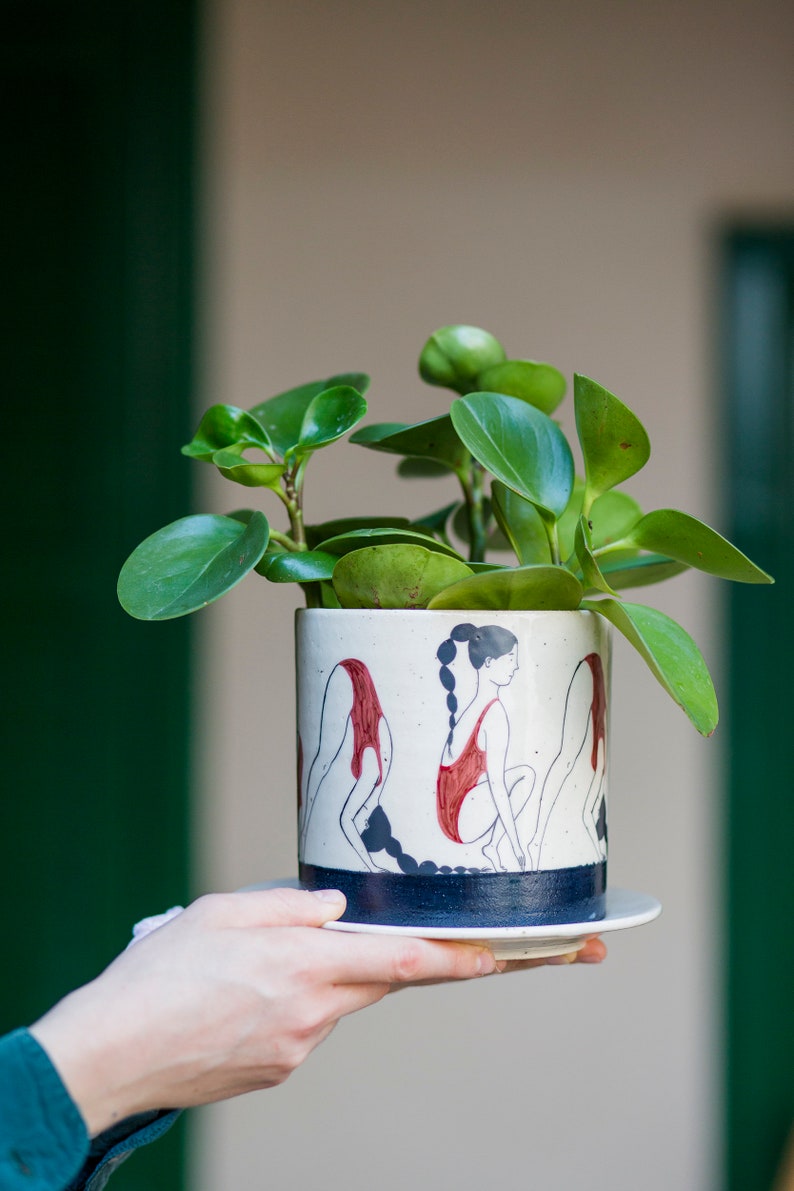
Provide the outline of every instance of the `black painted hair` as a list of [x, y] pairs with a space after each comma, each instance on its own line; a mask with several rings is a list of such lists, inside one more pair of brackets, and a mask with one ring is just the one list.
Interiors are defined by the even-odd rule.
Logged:
[[449, 638], [442, 643], [437, 652], [437, 657], [441, 664], [439, 675], [441, 683], [447, 693], [447, 707], [450, 713], [449, 722], [450, 730], [446, 745], [451, 746], [456, 721], [457, 701], [454, 693], [455, 678], [448, 666], [457, 655], [457, 643], [468, 643], [468, 654], [471, 665], [477, 670], [481, 669], [488, 657], [497, 658], [509, 653], [517, 643], [517, 639], [513, 633], [497, 625], [475, 626], [469, 623], [462, 623], [454, 627]]

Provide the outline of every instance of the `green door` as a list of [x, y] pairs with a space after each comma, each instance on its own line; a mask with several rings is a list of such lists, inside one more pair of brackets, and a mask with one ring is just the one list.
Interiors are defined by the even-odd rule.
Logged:
[[[191, 170], [194, 4], [185, 0], [122, 0], [101, 4], [27, 1], [3, 6], [2, 113], [5, 173], [3, 222], [3, 327], [6, 339], [3, 396], [2, 764], [0, 808], [0, 891], [3, 909], [0, 1030], [31, 1021], [59, 996], [95, 975], [126, 942], [133, 921], [187, 898], [189, 646], [186, 624], [139, 625], [122, 614], [115, 599], [115, 575], [128, 550], [146, 533], [188, 509], [188, 471], [176, 448], [190, 436]], [[179, 1131], [149, 1155], [138, 1155], [117, 1176], [118, 1187], [173, 1190], [181, 1185], [181, 1136]]]
[[728, 947], [726, 1136], [728, 1191], [770, 1191], [794, 1115], [794, 791], [791, 677], [794, 672], [794, 553], [790, 548], [794, 535], [794, 229], [743, 228], [726, 237], [724, 247], [723, 362], [730, 442], [724, 487], [728, 535], [776, 577], [776, 587], [764, 590], [732, 585], [728, 608], [730, 705], [727, 726], [728, 860], [725, 918]]

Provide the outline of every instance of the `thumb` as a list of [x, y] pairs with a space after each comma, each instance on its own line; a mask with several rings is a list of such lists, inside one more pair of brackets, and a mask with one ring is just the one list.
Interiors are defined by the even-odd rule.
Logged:
[[242, 891], [224, 896], [231, 912], [229, 916], [229, 925], [245, 927], [291, 926], [321, 926], [342, 916], [346, 906], [346, 899], [341, 891], [335, 890], [309, 891], [286, 887]]

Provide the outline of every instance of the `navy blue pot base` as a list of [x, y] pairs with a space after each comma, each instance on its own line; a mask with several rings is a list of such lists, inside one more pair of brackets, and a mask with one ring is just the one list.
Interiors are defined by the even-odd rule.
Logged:
[[348, 903], [342, 921], [385, 926], [469, 928], [491, 928], [552, 925], [600, 921], [606, 914], [606, 861], [597, 864], [533, 872], [415, 875], [359, 872], [301, 864], [299, 871], [301, 883], [310, 889], [337, 888], [345, 894]]

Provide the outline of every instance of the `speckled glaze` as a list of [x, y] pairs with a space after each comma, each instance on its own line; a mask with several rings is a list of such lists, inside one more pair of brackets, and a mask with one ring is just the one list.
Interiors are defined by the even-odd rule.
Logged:
[[365, 610], [300, 610], [296, 618], [299, 833], [300, 878], [311, 887], [340, 886], [348, 896], [348, 920], [396, 925], [501, 927], [596, 920], [604, 916], [606, 885], [606, 766], [608, 747], [609, 634], [603, 619], [589, 612], [469, 612]]

